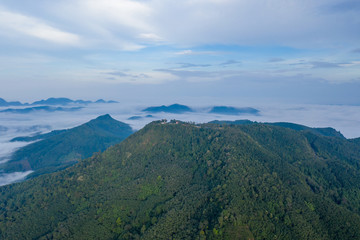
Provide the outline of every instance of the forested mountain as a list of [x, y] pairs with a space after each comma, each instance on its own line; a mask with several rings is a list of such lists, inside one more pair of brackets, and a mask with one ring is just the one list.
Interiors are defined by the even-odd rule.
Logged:
[[66, 167], [75, 163], [81, 159], [90, 157], [95, 152], [103, 151], [112, 145], [120, 142], [130, 135], [133, 131], [129, 125], [118, 121], [114, 119], [109, 115], [103, 115], [80, 126], [66, 130], [57, 130], [47, 134], [43, 134], [28, 138], [24, 137], [16, 138], [13, 140], [21, 141], [41, 140], [21, 148], [14, 153], [10, 161], [0, 165], [0, 169], [6, 172], [26, 171], [31, 170], [35, 171], [32, 176], [52, 172]]
[[44, 139], [48, 138], [52, 136], [54, 136], [67, 131], [66, 129], [61, 129], [63, 130], [54, 130], [50, 132], [46, 133], [42, 133], [36, 134], [32, 136], [24, 136], [16, 137], [10, 140], [10, 142], [30, 142]]
[[287, 128], [263, 124], [235, 125], [206, 124], [197, 125], [173, 121], [169, 123], [153, 122], [113, 147], [64, 170], [0, 188], [0, 239], [292, 239], [360, 239], [360, 141], [317, 135], [308, 131], [297, 131]]

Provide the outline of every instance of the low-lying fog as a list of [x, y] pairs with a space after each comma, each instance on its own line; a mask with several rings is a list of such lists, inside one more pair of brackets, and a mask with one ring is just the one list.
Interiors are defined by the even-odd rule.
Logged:
[[[9, 142], [12, 138], [20, 136], [29, 136], [38, 133], [44, 133], [52, 130], [59, 129], [71, 128], [84, 123], [99, 116], [107, 113], [117, 120], [130, 124], [134, 129], [138, 130], [148, 123], [155, 120], [162, 119], [175, 119], [199, 123], [203, 123], [215, 120], [232, 120], [247, 119], [260, 122], [291, 122], [305, 125], [311, 127], [332, 127], [339, 131], [347, 138], [355, 138], [360, 137], [360, 106], [332, 105], [277, 105], [273, 104], [243, 105], [230, 105], [236, 107], [251, 107], [259, 110], [261, 114], [255, 115], [248, 114], [236, 115], [224, 115], [207, 113], [212, 106], [189, 104], [186, 105], [195, 110], [194, 112], [179, 114], [158, 113], [148, 113], [140, 111], [151, 105], [132, 105], [121, 103], [114, 103], [112, 104], [91, 104], [80, 110], [71, 112], [46, 112], [42, 111], [25, 114], [13, 113], [0, 113], [0, 164], [8, 161], [14, 151], [29, 143], [17, 142]], [[7, 174], [2, 173], [0, 168], [0, 186], [13, 182], [18, 181], [26, 177], [31, 172], [19, 172]], [[130, 120], [128, 119], [137, 115], [136, 119]], [[153, 117], [145, 117], [150, 114]]]

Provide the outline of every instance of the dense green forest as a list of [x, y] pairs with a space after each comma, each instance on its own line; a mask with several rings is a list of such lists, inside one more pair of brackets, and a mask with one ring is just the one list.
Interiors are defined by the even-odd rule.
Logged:
[[10, 161], [0, 165], [0, 169], [6, 172], [24, 171], [31, 170], [36, 171], [30, 176], [36, 176], [41, 174], [53, 172], [57, 170], [62, 169], [74, 164], [81, 159], [88, 158], [95, 152], [103, 151], [115, 144], [120, 142], [130, 135], [133, 131], [129, 125], [118, 121], [114, 119], [109, 115], [104, 115], [74, 128], [65, 130], [56, 130], [45, 134], [41, 134], [31, 137], [19, 137], [12, 140], [15, 141], [29, 141], [40, 140], [19, 149], [13, 154]]
[[290, 239], [360, 239], [360, 139], [347, 140], [343, 138], [324, 136], [307, 131], [298, 131], [283, 127], [264, 124], [233, 125], [229, 124], [206, 124], [198, 125], [174, 121], [167, 123], [157, 121], [150, 124], [104, 152], [96, 154], [64, 170], [0, 188], [0, 239]]
[[[298, 124], [286, 122], [264, 122], [263, 124], [275, 126], [278, 126], [295, 130], [299, 131], [310, 132], [317, 135], [324, 136], [336, 137], [344, 139], [346, 138], [340, 133], [342, 132], [337, 131], [333, 128], [328, 127], [324, 128], [313, 128], [306, 126]], [[243, 125], [258, 124], [258, 122], [247, 120], [224, 121], [223, 121], [216, 120], [214, 121], [209, 122], [212, 123], [219, 124], [236, 125]]]

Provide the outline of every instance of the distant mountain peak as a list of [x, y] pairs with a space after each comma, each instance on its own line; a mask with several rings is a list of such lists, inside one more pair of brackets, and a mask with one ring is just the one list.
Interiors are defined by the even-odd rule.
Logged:
[[171, 113], [179, 113], [177, 114], [188, 112], [193, 112], [193, 110], [189, 107], [185, 105], [181, 105], [181, 104], [176, 103], [168, 106], [163, 105], [159, 106], [154, 106], [146, 108], [141, 111], [145, 112], [158, 113], [160, 112]]
[[111, 125], [113, 123], [117, 123], [118, 121], [113, 118], [108, 114], [103, 114], [105, 115], [102, 115], [94, 119], [93, 119], [86, 124], [93, 125], [97, 125], [101, 126], [106, 125]]
[[96, 118], [96, 119], [100, 119], [98, 120], [103, 119], [113, 119], [110, 114], [105, 114], [103, 115], [102, 115]]
[[232, 115], [247, 114], [258, 115], [260, 111], [257, 109], [249, 107], [235, 108], [237, 107], [227, 106], [215, 106], [208, 112], [211, 113], [221, 114], [228, 115]]
[[34, 105], [58, 105], [77, 104], [82, 104], [101, 103], [117, 103], [114, 101], [106, 101], [102, 99], [100, 99], [94, 102], [93, 101], [85, 100], [74, 100], [67, 98], [62, 97], [58, 98], [57, 98], [52, 97], [45, 100], [36, 101], [31, 104]]
[[53, 97], [49, 98], [45, 100], [41, 100], [33, 102], [32, 105], [39, 105], [43, 104], [50, 105], [61, 105], [73, 103], [74, 101], [68, 98], [56, 98]]
[[82, 99], [77, 100], [73, 100], [68, 98], [62, 97], [57, 98], [53, 97], [50, 97], [50, 98], [39, 100], [32, 103], [31, 104], [27, 103], [22, 103], [18, 101], [7, 102], [4, 98], [0, 98], [0, 106], [6, 107], [9, 106], [20, 106], [39, 105], [61, 105], [78, 104], [82, 104], [86, 105], [87, 104], [98, 103], [102, 103], [106, 104], [111, 103], [119, 103], [117, 102], [112, 100], [106, 101], [102, 99], [99, 99], [95, 102], [87, 100], [80, 100]]
[[2, 98], [0, 98], [0, 106], [15, 106], [28, 105], [26, 104], [22, 104], [21, 102], [17, 101], [12, 102], [8, 102]]

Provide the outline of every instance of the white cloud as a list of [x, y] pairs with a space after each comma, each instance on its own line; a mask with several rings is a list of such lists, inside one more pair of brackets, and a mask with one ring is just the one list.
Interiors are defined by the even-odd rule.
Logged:
[[190, 49], [185, 49], [187, 50], [178, 51], [173, 54], [178, 55], [217, 55], [221, 54], [221, 52], [209, 51], [194, 51]]
[[347, 67], [360, 66], [360, 61], [353, 61], [345, 63], [343, 63], [338, 64], [343, 67]]
[[153, 33], [143, 33], [139, 35], [139, 38], [142, 39], [155, 42], [160, 42], [164, 40], [159, 36]]
[[191, 50], [184, 50], [182, 51], [177, 52], [174, 54], [179, 55], [191, 55], [196, 54]]
[[[123, 50], [137, 50], [141, 48], [145, 41], [156, 44], [160, 41], [165, 44], [173, 44], [177, 46], [188, 47], [204, 44], [267, 45], [306, 47], [327, 47], [352, 46], [357, 49], [360, 32], [354, 30], [360, 27], [358, 8], [351, 10], [334, 10], [338, 4], [347, 6], [343, 0], [295, 0], [291, 1], [283, 0], [260, 0], [256, 1], [250, 0], [237, 1], [233, 0], [186, 0], [182, 1], [164, 0], [149, 0], [145, 1], [127, 0], [63, 0], [49, 3], [40, 1], [32, 6], [36, 11], [30, 9], [26, 12], [30, 16], [35, 13], [38, 18], [27, 17], [16, 13], [7, 13], [6, 19], [2, 19], [1, 25], [12, 24], [11, 28], [26, 34], [42, 39], [61, 42], [70, 44], [79, 41], [77, 35], [59, 30], [40, 21], [41, 17], [55, 21], [70, 28], [79, 35], [92, 47], [112, 47]], [[22, 23], [14, 24], [7, 20], [11, 18]], [[47, 15], [39, 15], [40, 11], [45, 11]]]
[[87, 69], [86, 71], [82, 70], [76, 71], [63, 71], [57, 75], [59, 81], [62, 79], [66, 79], [73, 83], [76, 82], [83, 84], [109, 85], [111, 86], [121, 84], [132, 84], [136, 85], [141, 84], [149, 85], [155, 84], [159, 84], [173, 81], [178, 79], [178, 77], [169, 72], [151, 71], [143, 71], [139, 72], [135, 71], [126, 71], [126, 72], [110, 69]]
[[325, 47], [333, 47], [341, 41], [354, 44], [359, 39], [359, 33], [354, 30], [359, 28], [359, 22], [356, 13], [340, 12], [335, 15], [324, 10], [326, 6], [331, 6], [341, 1], [333, 1], [323, 0], [319, 1], [301, 0], [290, 1], [282, 0], [275, 1], [269, 0], [215, 1], [207, 1], [203, 0], [187, 1], [153, 0], [149, 5], [157, 9], [157, 13], [154, 17], [154, 21], [158, 28], [158, 34], [176, 44], [229, 44], [250, 45], [267, 44], [308, 47], [318, 46]]
[[[119, 84], [120, 83], [143, 84], [158, 84], [175, 80], [178, 78], [173, 75], [173, 74], [165, 72], [149, 71], [150, 72], [146, 72], [136, 73], [136, 72], [128, 74], [125, 76], [115, 76], [110, 80], [107, 82]], [[102, 75], [99, 79], [103, 79]], [[103, 80], [100, 81], [103, 82]]]
[[79, 45], [80, 39], [78, 35], [61, 30], [51, 26], [36, 18], [27, 16], [20, 14], [4, 10], [0, 8], [0, 29], [2, 29], [2, 32], [16, 32], [50, 42], [59, 44], [70, 45]]
[[84, 13], [90, 18], [87, 20], [95, 20], [101, 22], [107, 22], [111, 24], [116, 24], [125, 26], [139, 30], [147, 30], [151, 29], [151, 25], [145, 20], [151, 13], [152, 9], [144, 3], [135, 1], [127, 0], [105, 0], [101, 1], [93, 0], [79, 0], [78, 3], [79, 9], [75, 10], [81, 10], [80, 14]]
[[128, 0], [105, 0], [101, 1], [91, 0], [81, 0], [69, 1], [65, 0], [54, 3], [48, 6], [47, 10], [57, 17], [59, 21], [72, 26], [76, 30], [83, 36], [85, 45], [88, 47], [96, 49], [107, 49], [129, 51], [137, 51], [145, 47], [144, 44], [148, 42], [152, 43], [160, 41], [162, 38], [153, 30], [153, 26], [149, 20], [154, 11], [144, 2], [140, 2]]
[[0, 186], [2, 186], [13, 183], [19, 181], [23, 180], [26, 176], [33, 172], [34, 171], [24, 171], [26, 172], [21, 172], [5, 173], [0, 173]]

